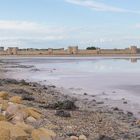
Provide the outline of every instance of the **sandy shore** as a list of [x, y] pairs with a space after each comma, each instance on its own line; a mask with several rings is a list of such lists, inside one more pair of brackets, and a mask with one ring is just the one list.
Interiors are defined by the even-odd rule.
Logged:
[[[12, 96], [16, 95], [21, 96], [23, 100], [25, 105], [29, 107], [35, 107], [41, 111], [45, 117], [32, 124], [36, 128], [43, 126], [47, 127], [49, 129], [53, 130], [60, 138], [65, 140], [72, 136], [78, 136], [82, 134], [86, 136], [88, 140], [138, 140], [140, 136], [140, 125], [138, 121], [131, 112], [124, 113], [123, 111], [118, 108], [108, 108], [104, 106], [102, 102], [97, 102], [95, 97], [92, 96], [90, 101], [85, 98], [80, 98], [76, 95], [73, 97], [68, 95], [59, 89], [52, 85], [44, 86], [37, 83], [25, 82], [24, 80], [20, 81], [15, 80], [11, 79], [0, 79], [0, 91], [7, 91]], [[86, 92], [83, 96], [86, 97], [87, 96]]]

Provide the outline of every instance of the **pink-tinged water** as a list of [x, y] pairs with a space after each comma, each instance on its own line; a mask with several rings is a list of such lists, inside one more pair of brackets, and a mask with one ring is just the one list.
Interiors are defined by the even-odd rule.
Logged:
[[[96, 57], [82, 58], [76, 57], [72, 58], [65, 57], [61, 58], [53, 57], [49, 58], [10, 58], [3, 61], [12, 63], [13, 62], [22, 65], [32, 65], [35, 67], [29, 68], [9, 68], [12, 70], [4, 75], [8, 76], [7, 77], [19, 79], [25, 79], [31, 81], [35, 81], [40, 82], [44, 84], [53, 84], [59, 87], [64, 87], [74, 93], [81, 94], [85, 92], [96, 95], [108, 105], [111, 106], [117, 106], [126, 110], [134, 112], [135, 115], [139, 116], [140, 108], [140, 58], [102, 58]], [[128, 104], [123, 104], [123, 98], [127, 99]]]

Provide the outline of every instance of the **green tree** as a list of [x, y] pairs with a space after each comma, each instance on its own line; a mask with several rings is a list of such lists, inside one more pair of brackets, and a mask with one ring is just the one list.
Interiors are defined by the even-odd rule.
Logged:
[[94, 46], [90, 46], [92, 47], [88, 47], [85, 49], [90, 50], [94, 50], [98, 49]]

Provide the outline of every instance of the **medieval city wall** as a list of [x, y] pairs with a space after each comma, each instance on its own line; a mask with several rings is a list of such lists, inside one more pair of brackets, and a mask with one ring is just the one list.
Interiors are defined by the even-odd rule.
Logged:
[[21, 50], [17, 52], [17, 55], [68, 55], [68, 52], [65, 50]]
[[78, 50], [78, 54], [81, 55], [90, 55], [94, 54], [97, 55], [98, 54], [98, 50]]
[[120, 55], [118, 54], [123, 55], [128, 55], [132, 54], [134, 55], [139, 53], [140, 55], [140, 49], [135, 46], [131, 46], [130, 48], [122, 49], [104, 49], [90, 50], [78, 49], [78, 46], [74, 46], [76, 47], [67, 47], [69, 48], [65, 50], [64, 48], [58, 49], [54, 49], [50, 48], [46, 49], [19, 49], [16, 47], [13, 48], [11, 47], [4, 51], [5, 50], [1, 50], [0, 53], [0, 55], [28, 55], [26, 56], [33, 55], [63, 55], [61, 56], [66, 55]]
[[49, 55], [49, 52], [48, 51], [44, 51], [34, 50], [21, 50], [17, 52], [17, 55]]
[[130, 49], [118, 50], [113, 50], [109, 49], [111, 50], [103, 49], [105, 50], [100, 50], [100, 54], [132, 54], [131, 50]]
[[5, 51], [0, 51], [0, 55], [7, 55], [7, 52]]

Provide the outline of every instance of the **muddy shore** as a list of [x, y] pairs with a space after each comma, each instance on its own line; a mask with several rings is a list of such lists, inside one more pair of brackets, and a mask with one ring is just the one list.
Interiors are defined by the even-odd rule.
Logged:
[[[86, 98], [82, 99], [75, 96], [73, 97], [65, 94], [60, 90], [53, 85], [44, 86], [37, 83], [27, 82], [23, 80], [19, 81], [12, 79], [0, 79], [0, 91], [7, 91], [12, 96], [16, 95], [21, 96], [23, 100], [23, 104], [29, 107], [34, 107], [38, 109], [42, 112], [45, 117], [31, 124], [36, 128], [45, 127], [54, 131], [60, 139], [65, 140], [73, 136], [85, 135], [88, 140], [140, 140], [140, 123], [133, 115], [133, 113], [129, 112], [125, 113], [117, 107], [113, 108], [109, 108], [102, 105], [102, 102], [97, 102], [94, 96], [91, 96], [92, 100], [88, 101]], [[82, 96], [88, 96], [86, 93]]]

